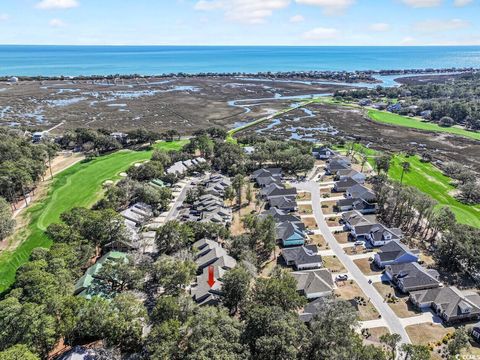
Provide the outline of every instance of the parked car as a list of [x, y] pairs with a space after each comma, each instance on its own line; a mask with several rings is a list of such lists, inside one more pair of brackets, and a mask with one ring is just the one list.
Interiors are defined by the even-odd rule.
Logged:
[[363, 241], [358, 241], [354, 242], [354, 245], [357, 246], [361, 246], [365, 247], [365, 242]]
[[344, 281], [348, 280], [348, 275], [346, 274], [344, 275], [339, 275], [336, 277], [336, 281]]

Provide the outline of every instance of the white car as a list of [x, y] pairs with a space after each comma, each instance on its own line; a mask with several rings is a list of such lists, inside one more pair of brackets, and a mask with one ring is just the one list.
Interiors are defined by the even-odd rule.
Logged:
[[356, 246], [360, 246], [365, 247], [365, 242], [363, 241], [358, 241], [354, 242], [355, 247]]

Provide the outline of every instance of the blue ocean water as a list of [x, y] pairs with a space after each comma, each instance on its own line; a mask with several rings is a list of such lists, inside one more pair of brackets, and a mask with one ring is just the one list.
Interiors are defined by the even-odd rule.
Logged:
[[204, 72], [247, 72], [252, 73], [270, 71], [328, 70], [337, 71], [428, 68], [463, 67], [480, 67], [480, 46], [444, 47], [260, 47], [237, 46], [233, 47], [222, 46], [210, 47], [180, 46], [39, 46], [5, 45], [0, 47], [0, 75], [34, 76], [39, 75], [50, 76], [63, 75], [67, 76], [88, 75], [133, 74], [151, 75], [175, 72], [195, 73]]

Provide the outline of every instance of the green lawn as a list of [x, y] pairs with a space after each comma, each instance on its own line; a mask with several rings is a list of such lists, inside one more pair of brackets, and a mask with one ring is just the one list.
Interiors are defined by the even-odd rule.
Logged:
[[[439, 206], [448, 206], [456, 215], [458, 222], [480, 228], [480, 205], [474, 206], [464, 204], [455, 199], [450, 193], [456, 189], [451, 184], [453, 180], [443, 174], [440, 169], [429, 163], [425, 163], [421, 162], [419, 157], [415, 156], [411, 157], [407, 157], [402, 154], [396, 154], [392, 162], [389, 173], [389, 177], [395, 180], [400, 181], [402, 171], [401, 164], [407, 160], [411, 165], [411, 171], [404, 175], [403, 184], [415, 187], [424, 193], [429, 195], [439, 203]], [[356, 152], [362, 149], [363, 153], [367, 155], [370, 164], [375, 168], [375, 157], [381, 154], [373, 149], [369, 149], [359, 144], [355, 144]], [[338, 146], [334, 149], [345, 154], [346, 150], [346, 146], [340, 147]]]
[[[21, 230], [19, 236], [27, 238], [13, 251], [5, 251], [0, 254], [0, 293], [8, 288], [14, 281], [16, 270], [27, 261], [33, 249], [39, 247], [44, 247], [48, 248], [51, 244], [50, 240], [45, 236], [44, 231], [49, 225], [58, 221], [61, 214], [66, 211], [75, 207], [88, 207], [94, 204], [103, 194], [102, 186], [105, 181], [119, 179], [119, 174], [129, 168], [133, 163], [150, 159], [153, 151], [143, 151], [139, 152], [129, 151], [120, 151], [105, 156], [99, 157], [91, 161], [78, 163], [55, 176], [53, 181], [45, 198], [28, 209], [29, 224], [25, 229]], [[156, 148], [167, 150], [179, 150], [187, 141], [166, 142], [154, 144]]]
[[368, 110], [368, 115], [372, 120], [383, 123], [391, 124], [404, 127], [408, 127], [428, 131], [449, 133], [469, 138], [476, 140], [480, 140], [480, 133], [466, 130], [458, 127], [441, 127], [434, 123], [425, 122], [421, 120], [416, 118], [412, 118], [391, 113], [383, 111], [373, 110]]
[[438, 202], [440, 206], [448, 206], [456, 215], [458, 222], [480, 228], [480, 205], [474, 206], [464, 204], [455, 199], [450, 193], [456, 189], [451, 184], [451, 179], [443, 174], [440, 170], [430, 163], [422, 163], [418, 157], [406, 157], [403, 155], [396, 155], [391, 165], [389, 176], [394, 179], [399, 181], [401, 177], [401, 162], [408, 161], [411, 165], [411, 171], [404, 175], [403, 183], [412, 186], [429, 195]]

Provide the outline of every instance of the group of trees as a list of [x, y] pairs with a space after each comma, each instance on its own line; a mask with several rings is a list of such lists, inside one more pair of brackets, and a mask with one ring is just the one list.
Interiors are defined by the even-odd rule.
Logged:
[[461, 201], [468, 204], [480, 204], [480, 184], [478, 181], [478, 177], [477, 173], [465, 166], [456, 162], [449, 162], [442, 165], [442, 169], [446, 175], [456, 180], [458, 185], [458, 191], [457, 198]]
[[32, 144], [30, 139], [10, 130], [0, 129], [0, 197], [2, 197], [11, 203], [15, 203], [18, 199], [22, 198], [26, 199], [27, 194], [35, 188], [37, 182], [42, 179], [50, 163], [50, 160], [55, 156], [57, 148], [54, 144], [50, 143]]
[[381, 175], [374, 180], [374, 189], [377, 195], [378, 207], [378, 217], [388, 226], [401, 228], [406, 235], [425, 242], [432, 246], [434, 256], [439, 266], [450, 272], [469, 276], [477, 274], [480, 270], [480, 263], [479, 259], [480, 247], [478, 240], [480, 236], [480, 230], [471, 226], [457, 223], [455, 215], [448, 207], [436, 208], [437, 203], [433, 199], [412, 187], [389, 181]]
[[402, 115], [419, 115], [424, 111], [431, 112], [427, 119], [437, 122], [442, 126], [451, 126], [457, 124], [461, 124], [472, 130], [480, 130], [480, 109], [478, 105], [480, 94], [478, 90], [480, 82], [480, 75], [478, 74], [464, 74], [457, 77], [454, 81], [434, 84], [432, 83], [417, 85], [404, 85], [400, 87], [393, 87], [389, 88], [379, 87], [370, 90], [366, 89], [358, 89], [350, 91], [338, 91], [335, 96], [343, 99], [352, 100], [365, 98], [369, 97], [373, 99], [383, 99], [385, 98], [393, 100], [402, 99], [402, 108], [396, 112]]

